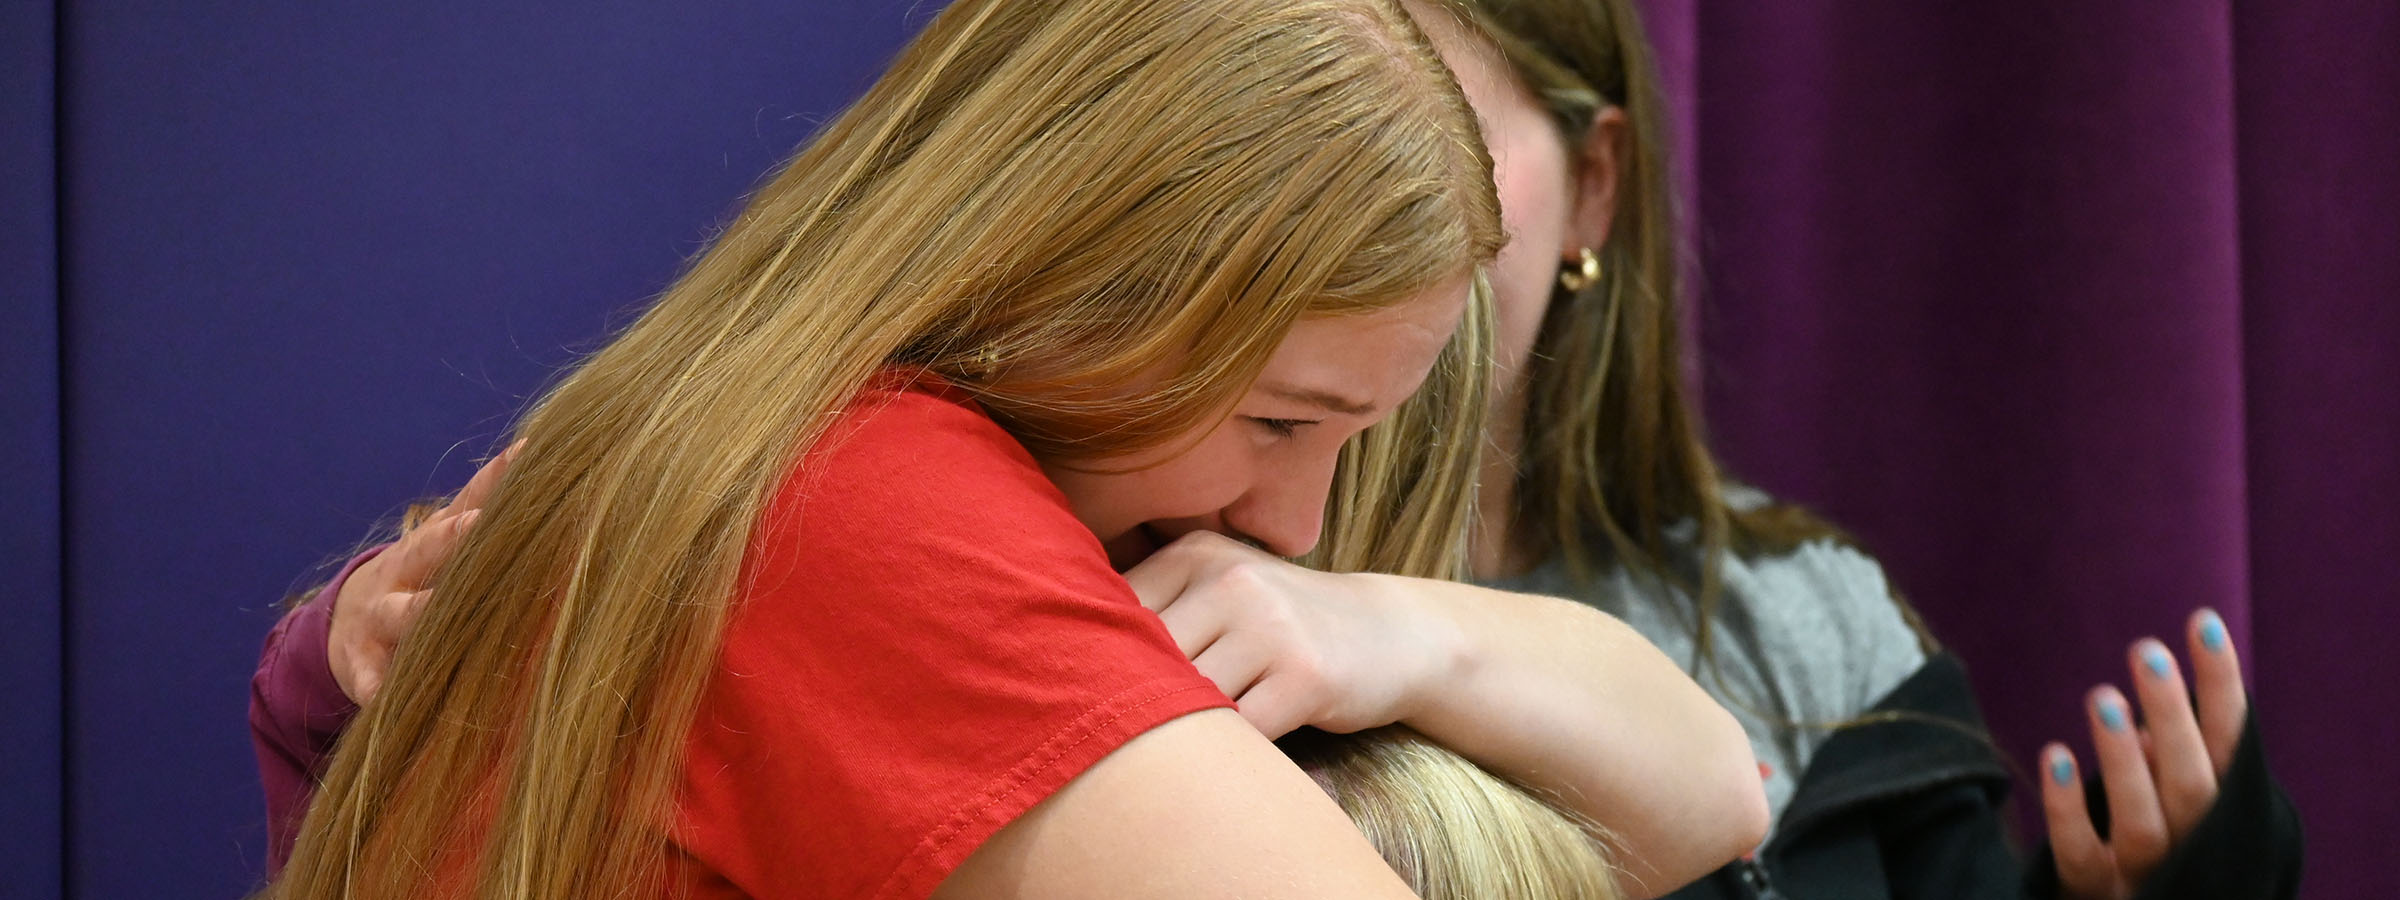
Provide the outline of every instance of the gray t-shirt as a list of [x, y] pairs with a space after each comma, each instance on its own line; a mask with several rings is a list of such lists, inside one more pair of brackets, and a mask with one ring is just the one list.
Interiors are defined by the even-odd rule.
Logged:
[[1686, 590], [1616, 568], [1590, 582], [1577, 580], [1562, 560], [1554, 560], [1522, 575], [1488, 583], [1497, 589], [1575, 599], [1618, 617], [1696, 674], [1699, 682], [1742, 723], [1763, 770], [1771, 816], [1779, 821], [1811, 756], [1832, 732], [1826, 727], [1860, 716], [1924, 664], [1926, 658], [1914, 629], [1903, 618], [1877, 562], [1855, 550], [1829, 540], [1809, 542], [1786, 555], [1745, 559], [1728, 555], [1711, 637], [1714, 666], [1694, 667], [1697, 605]]

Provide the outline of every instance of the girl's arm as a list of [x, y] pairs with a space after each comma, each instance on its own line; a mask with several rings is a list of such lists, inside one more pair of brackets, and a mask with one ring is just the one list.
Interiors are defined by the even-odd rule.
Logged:
[[331, 616], [338, 592], [358, 568], [382, 550], [378, 547], [355, 558], [311, 600], [288, 611], [267, 636], [253, 680], [249, 719], [268, 814], [270, 875], [280, 870], [290, 851], [303, 814], [336, 737], [357, 710], [330, 672], [326, 650]]
[[1756, 848], [1767, 827], [1767, 812], [1755, 760], [1738, 722], [1666, 656], [1621, 621], [1571, 601], [1496, 591], [1449, 582], [1375, 575], [1333, 575], [1307, 570], [1212, 534], [1182, 539], [1127, 574], [1146, 604], [1158, 610], [1187, 656], [1238, 703], [1242, 716], [1271, 738], [1305, 724], [1342, 733], [1399, 721], [1491, 770], [1516, 779], [1605, 826], [1633, 897], [1665, 894]]
[[308, 602], [289, 611], [267, 637], [253, 680], [249, 716], [269, 818], [269, 873], [276, 873], [289, 855], [301, 819], [336, 739], [362, 704], [374, 695], [394, 649], [430, 593], [432, 576], [474, 521], [517, 450], [513, 447], [485, 464], [448, 504], [408, 530], [395, 544], [373, 547], [356, 556]]
[[1608, 841], [1627, 873], [1623, 883], [1629, 896], [1650, 897], [1668, 893], [1758, 848], [1770, 823], [1757, 761], [1739, 722], [1654, 645], [1620, 620], [1570, 600], [1503, 592], [1449, 582], [1390, 578], [1383, 585], [1401, 605], [1413, 600], [1429, 619], [1456, 629], [1462, 641], [1446, 675], [1433, 679], [1403, 710], [1402, 722], [1488, 768], [1549, 792], [1609, 830]]
[[949, 875], [934, 896], [940, 900], [988, 898], [1291, 898], [1409, 898], [1413, 894], [1322, 790], [1234, 712], [1220, 708], [1186, 715], [1135, 737], [996, 833]]

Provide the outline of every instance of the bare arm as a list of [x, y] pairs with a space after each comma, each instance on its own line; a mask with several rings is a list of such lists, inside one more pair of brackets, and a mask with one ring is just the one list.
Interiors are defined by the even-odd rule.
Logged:
[[1137, 592], [1162, 618], [1193, 663], [1238, 703], [1243, 718], [1272, 738], [1305, 724], [1342, 733], [1399, 722], [1495, 772], [1542, 791], [1606, 827], [1632, 897], [1658, 896], [1696, 879], [1755, 848], [1767, 828], [1766, 804], [1755, 760], [1738, 722], [1666, 656], [1621, 621], [1568, 600], [1502, 592], [1452, 582], [1378, 575], [1338, 575], [1306, 570], [1219, 536], [1189, 535], [1127, 573]]
[[1768, 813], [1755, 758], [1739, 723], [1669, 658], [1622, 621], [1572, 601], [1496, 591], [1457, 583], [1385, 578], [1395, 604], [1421, 605], [1429, 619], [1451, 623], [1459, 648], [1442, 671], [1404, 703], [1400, 721], [1483, 766], [1555, 794], [1567, 805], [1608, 827], [1629, 896], [1652, 897], [1670, 892], [1755, 849], [1768, 827]]
[[941, 900], [997, 900], [1001, 898], [1252, 898], [1292, 900], [1402, 898], [1414, 896], [1321, 789], [1234, 712], [1217, 708], [1176, 719], [1128, 742], [997, 833], [951, 874], [934, 895]]

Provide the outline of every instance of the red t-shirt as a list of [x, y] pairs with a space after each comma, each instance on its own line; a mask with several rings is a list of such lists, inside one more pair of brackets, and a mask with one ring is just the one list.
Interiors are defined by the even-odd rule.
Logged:
[[[1145, 609], [1025, 450], [962, 393], [928, 377], [913, 385], [889, 375], [863, 393], [780, 490], [757, 529], [716, 675], [698, 708], [679, 794], [674, 867], [699, 897], [922, 898], [991, 834], [1134, 736], [1185, 713], [1232, 704], [1185, 660], [1157, 618]], [[333, 738], [352, 712], [326, 666], [325, 622], [341, 584], [364, 554], [312, 602], [287, 615], [268, 641], [253, 685], [252, 722], [275, 832], [270, 865], [279, 869]]]
[[674, 839], [701, 873], [699, 896], [924, 898], [985, 839], [1130, 738], [1178, 716], [1231, 703], [1183, 657], [1157, 617], [1145, 609], [1027, 452], [962, 393], [929, 377], [908, 386], [889, 376], [863, 393], [778, 492], [755, 533], [741, 597], [726, 632], [719, 671], [699, 706], [684, 772]]

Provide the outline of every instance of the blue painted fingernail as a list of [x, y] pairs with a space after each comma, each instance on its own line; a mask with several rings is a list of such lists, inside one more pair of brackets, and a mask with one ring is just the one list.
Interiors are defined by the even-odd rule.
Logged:
[[2200, 634], [2203, 645], [2211, 651], [2224, 651], [2227, 641], [2227, 635], [2225, 627], [2220, 617], [2214, 611], [2207, 613], [2201, 625]]
[[2145, 665], [2153, 676], [2161, 679], [2166, 678], [2171, 674], [2173, 667], [2172, 659], [2163, 647], [2154, 642], [2143, 647], [2140, 654]]
[[2063, 751], [2053, 753], [2049, 767], [2052, 780], [2058, 785], [2065, 786], [2072, 783], [2073, 769], [2071, 762]]
[[2112, 732], [2123, 732], [2127, 725], [2125, 711], [2120, 701], [2112, 697], [2103, 697], [2096, 702], [2097, 711], [2105, 728]]

